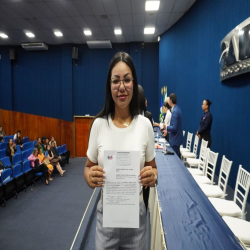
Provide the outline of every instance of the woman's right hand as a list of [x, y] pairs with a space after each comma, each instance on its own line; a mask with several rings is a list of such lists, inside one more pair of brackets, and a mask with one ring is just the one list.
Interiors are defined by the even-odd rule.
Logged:
[[98, 187], [102, 187], [104, 185], [105, 179], [105, 172], [103, 168], [99, 166], [96, 165], [89, 168], [88, 179], [88, 185], [92, 188]]

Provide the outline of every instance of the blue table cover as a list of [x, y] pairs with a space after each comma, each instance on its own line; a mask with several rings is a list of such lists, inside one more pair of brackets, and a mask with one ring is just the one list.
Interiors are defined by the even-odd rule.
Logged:
[[[176, 155], [165, 155], [162, 153], [162, 149], [156, 149], [156, 162], [158, 170], [158, 186], [157, 186], [159, 202], [162, 210], [161, 214], [167, 249], [168, 250], [234, 250], [243, 249], [231, 231], [209, 201], [182, 162]], [[168, 150], [173, 152], [172, 148], [168, 146]]]

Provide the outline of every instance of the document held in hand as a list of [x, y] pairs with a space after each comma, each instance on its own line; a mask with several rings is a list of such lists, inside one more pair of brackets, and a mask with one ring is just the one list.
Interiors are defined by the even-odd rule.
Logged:
[[140, 169], [140, 151], [104, 151], [104, 157], [105, 183], [103, 189], [103, 227], [122, 228], [139, 228], [139, 201], [140, 203], [139, 194], [140, 188], [139, 181], [138, 177]]

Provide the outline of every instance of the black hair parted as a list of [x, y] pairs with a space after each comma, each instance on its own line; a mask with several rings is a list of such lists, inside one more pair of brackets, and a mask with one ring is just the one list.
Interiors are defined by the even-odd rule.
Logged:
[[169, 108], [167, 109], [171, 109], [170, 105], [166, 102], [165, 103], [164, 101], [163, 106]]
[[132, 120], [137, 114], [138, 116], [138, 83], [136, 70], [132, 59], [129, 54], [128, 54], [124, 52], [117, 52], [119, 53], [115, 54], [110, 63], [106, 80], [105, 99], [104, 107], [103, 108], [99, 114], [97, 114], [97, 115], [93, 121], [97, 118], [106, 118], [108, 121], [108, 115], [111, 114], [112, 119], [114, 116], [115, 109], [115, 105], [111, 92], [111, 74], [112, 70], [115, 66], [117, 63], [122, 62], [126, 63], [131, 70], [133, 79], [133, 96], [129, 105], [130, 113]]

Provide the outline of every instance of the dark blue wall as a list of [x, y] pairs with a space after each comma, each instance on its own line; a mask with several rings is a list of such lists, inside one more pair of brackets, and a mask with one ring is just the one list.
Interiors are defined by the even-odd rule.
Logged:
[[[113, 44], [113, 49], [93, 50], [88, 49], [87, 45], [77, 45], [79, 52], [79, 58], [77, 66], [72, 63], [71, 53], [73, 45], [49, 46], [49, 51], [26, 51], [20, 47], [1, 46], [0, 51], [1, 55], [0, 66], [0, 83], [1, 95], [0, 108], [4, 109], [50, 117], [71, 121], [74, 115], [86, 115], [84, 114], [96, 115], [102, 108], [104, 103], [105, 87], [107, 72], [109, 64], [113, 55], [119, 51], [124, 51], [131, 54], [137, 69], [139, 82], [143, 87], [148, 100], [148, 110], [151, 111], [156, 119], [158, 115], [158, 99], [159, 53], [159, 47], [158, 43], [145, 44], [143, 48], [141, 43], [128, 43], [126, 44]], [[17, 66], [11, 63], [9, 56], [9, 52], [10, 48], [15, 48], [18, 56]]]
[[183, 113], [183, 129], [195, 133], [199, 126], [200, 119], [203, 113], [201, 109], [202, 101], [207, 98], [212, 101], [211, 111], [213, 115], [212, 136], [212, 143], [211, 150], [219, 152], [219, 156], [217, 166], [217, 174], [218, 174], [223, 154], [233, 162], [229, 183], [234, 189], [239, 164], [242, 164], [244, 168], [250, 171], [249, 157], [250, 151], [250, 114], [249, 110], [250, 102], [250, 75], [248, 74], [233, 78], [222, 83], [219, 79], [219, 72], [220, 42], [228, 33], [240, 23], [249, 17], [250, 9], [249, 1], [219, 0], [215, 1], [207, 0], [199, 1], [182, 17], [180, 21], [162, 36], [159, 47], [159, 88], [166, 84], [168, 88], [168, 94], [174, 91], [177, 95], [178, 101]]

